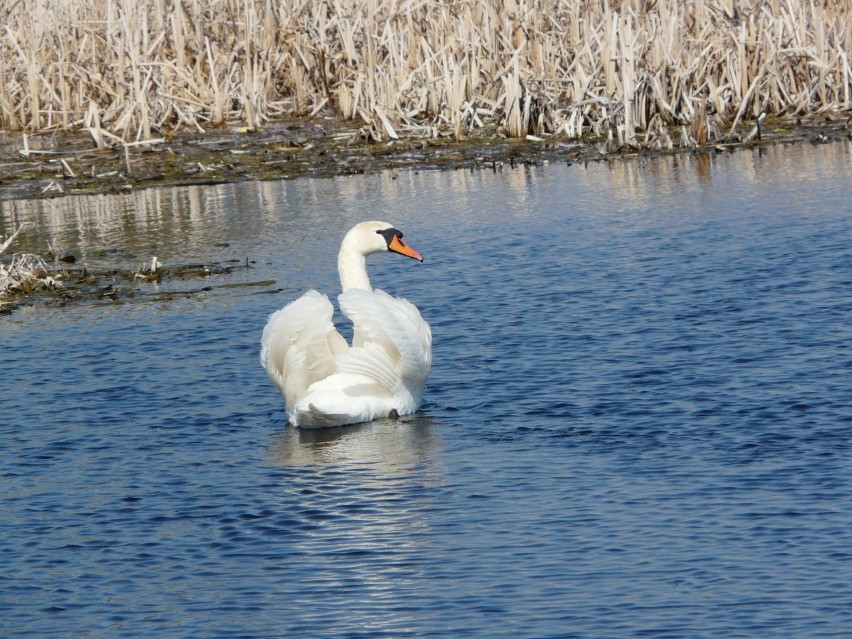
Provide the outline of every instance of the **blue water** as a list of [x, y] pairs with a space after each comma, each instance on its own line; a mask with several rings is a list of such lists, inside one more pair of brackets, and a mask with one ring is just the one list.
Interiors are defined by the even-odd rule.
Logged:
[[[0, 320], [0, 637], [41, 639], [153, 637], [290, 638], [454, 637], [571, 638], [850, 637], [852, 628], [852, 144], [777, 146], [767, 151], [480, 171], [428, 172], [154, 191], [122, 196], [8, 204], [0, 209], [0, 235], [22, 220], [34, 222], [25, 241], [76, 253], [84, 264], [142, 261], [155, 254], [164, 263], [251, 258], [255, 268], [191, 282], [142, 285], [134, 300], [22, 309]], [[370, 259], [373, 284], [414, 301], [434, 329], [434, 363], [422, 412], [410, 418], [310, 433], [286, 427], [283, 403], [258, 363], [259, 337], [267, 315], [309, 287], [336, 293], [335, 250], [346, 227], [367, 218], [385, 218], [400, 227], [426, 263], [381, 254]], [[221, 287], [275, 278], [273, 286]]]

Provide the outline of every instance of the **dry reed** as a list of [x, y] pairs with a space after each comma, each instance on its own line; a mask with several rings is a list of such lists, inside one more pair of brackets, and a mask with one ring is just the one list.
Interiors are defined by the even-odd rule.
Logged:
[[[34, 290], [59, 286], [58, 282], [48, 274], [46, 263], [40, 256], [28, 253], [14, 253], [7, 265], [0, 261], [0, 309], [3, 308], [2, 296], [11, 293], [28, 293]], [[23, 224], [6, 239], [0, 238], [0, 258], [6, 251], [23, 229]]]
[[555, 134], [573, 138], [598, 135], [617, 145], [672, 146], [672, 136], [685, 145], [719, 139], [757, 115], [804, 116], [852, 109], [852, 2], [845, 0], [481, 0], [443, 2], [418, 0], [10, 0], [0, 12], [0, 128], [35, 131], [85, 128], [98, 146], [148, 142], [157, 134], [240, 121], [252, 129], [273, 118], [324, 114], [362, 121], [376, 138], [447, 133], [460, 138], [488, 124], [503, 126], [508, 136]]

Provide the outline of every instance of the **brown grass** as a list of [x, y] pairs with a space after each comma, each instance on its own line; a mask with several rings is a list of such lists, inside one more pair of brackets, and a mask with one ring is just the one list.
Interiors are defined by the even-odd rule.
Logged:
[[739, 123], [762, 114], [797, 117], [852, 109], [852, 1], [840, 0], [328, 0], [6, 0], [0, 14], [0, 128], [31, 131], [88, 128], [96, 145], [144, 142], [174, 130], [197, 130], [235, 120], [256, 129], [272, 118], [306, 115], [333, 115], [364, 122], [376, 137], [449, 134], [462, 137], [487, 124], [501, 125], [509, 136], [560, 134], [568, 137], [601, 136], [621, 145], [670, 146], [673, 138], [686, 145], [722, 138]]

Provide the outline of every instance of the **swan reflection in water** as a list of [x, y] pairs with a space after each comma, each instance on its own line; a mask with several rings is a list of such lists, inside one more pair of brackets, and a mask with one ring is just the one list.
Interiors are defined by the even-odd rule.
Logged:
[[317, 429], [305, 429], [289, 426], [273, 439], [269, 452], [269, 460], [273, 465], [303, 467], [310, 466], [350, 468], [357, 467], [373, 471], [376, 475], [386, 477], [403, 476], [418, 468], [421, 475], [424, 466], [430, 467], [441, 448], [441, 439], [435, 430], [439, 423], [425, 415], [420, 414], [399, 420], [383, 419], [355, 425]]
[[441, 498], [446, 480], [440, 463], [442, 443], [432, 418], [421, 415], [396, 420], [382, 419], [358, 425], [305, 430], [289, 425], [274, 437], [268, 452], [268, 464], [279, 468], [275, 485], [265, 487], [266, 503], [279, 509], [270, 519], [285, 532], [277, 551], [285, 554], [283, 582], [294, 584], [286, 600], [297, 608], [310, 609], [313, 616], [332, 627], [344, 608], [357, 627], [368, 627], [378, 635], [395, 636], [400, 627], [413, 627], [420, 624], [417, 606], [423, 573], [432, 557], [430, 543], [446, 516], [446, 505]]

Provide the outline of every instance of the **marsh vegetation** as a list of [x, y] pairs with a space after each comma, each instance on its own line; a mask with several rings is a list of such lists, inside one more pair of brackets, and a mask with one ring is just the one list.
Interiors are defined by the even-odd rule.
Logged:
[[797, 117], [848, 112], [852, 87], [852, 2], [832, 0], [494, 0], [439, 2], [424, 0], [206, 0], [11, 0], [0, 9], [0, 128], [25, 131], [86, 130], [98, 147], [150, 144], [169, 134], [235, 122], [254, 130], [277, 118], [325, 115], [353, 121], [375, 140], [446, 135], [461, 138], [487, 126], [508, 137], [555, 135], [571, 138], [602, 137], [613, 147], [671, 148], [717, 141], [760, 114]]

